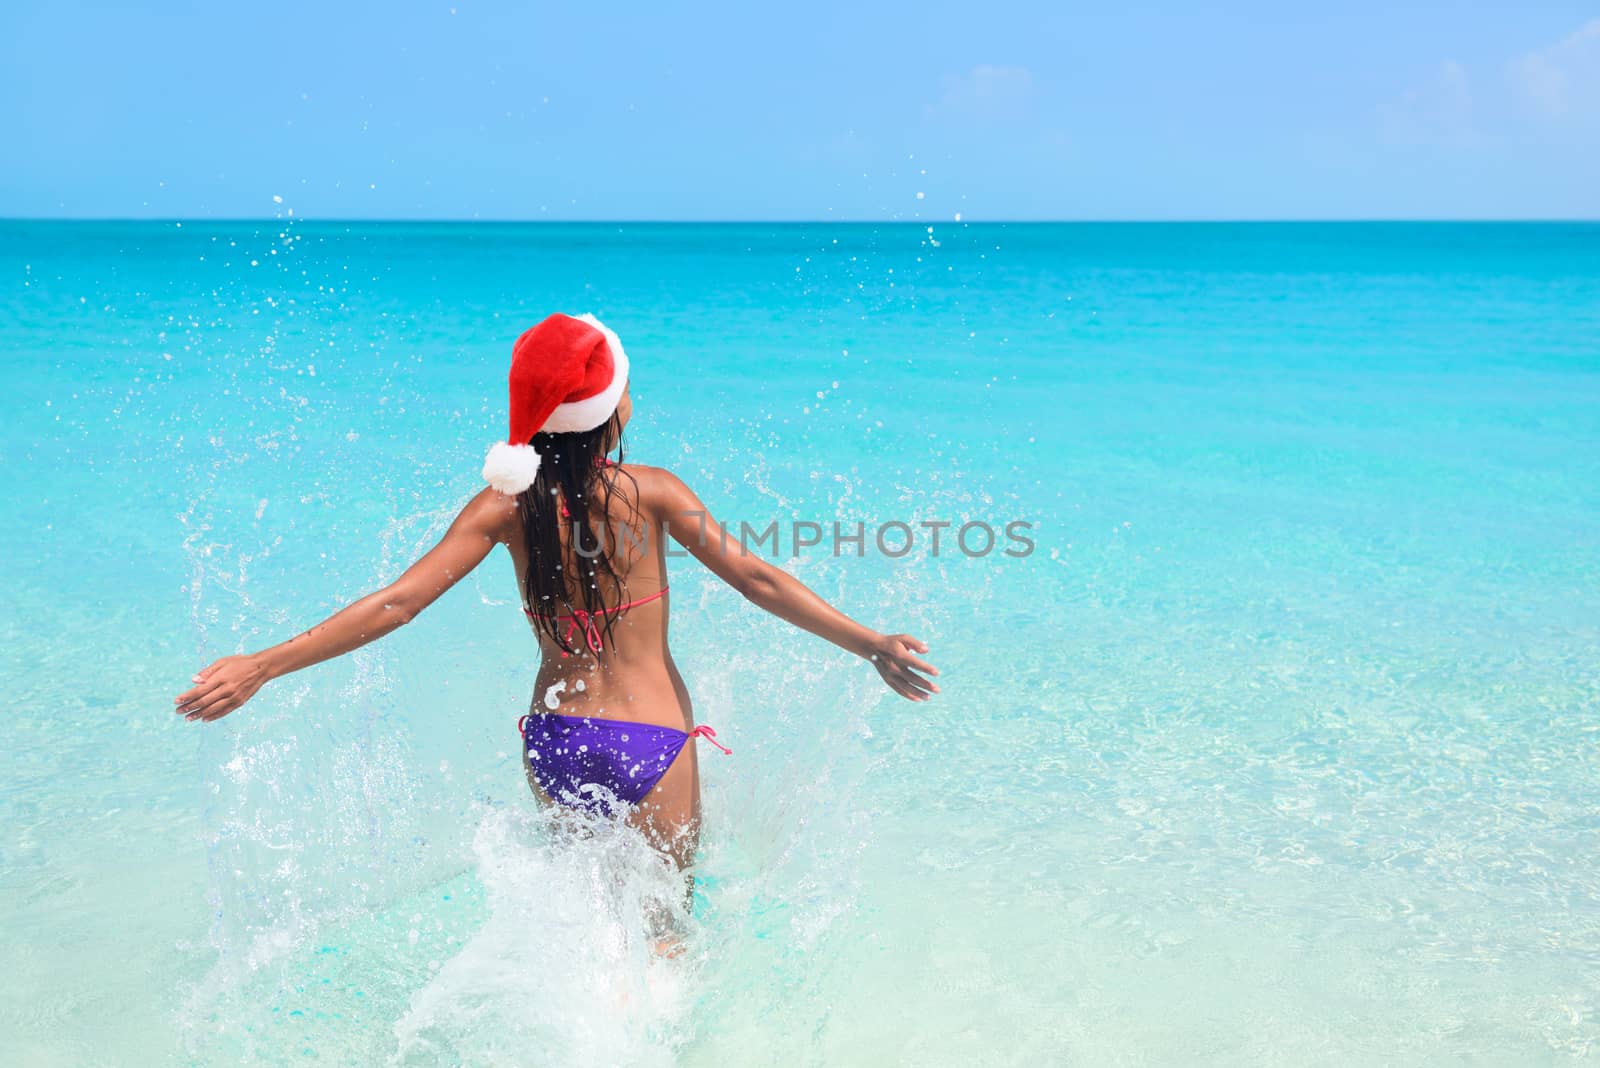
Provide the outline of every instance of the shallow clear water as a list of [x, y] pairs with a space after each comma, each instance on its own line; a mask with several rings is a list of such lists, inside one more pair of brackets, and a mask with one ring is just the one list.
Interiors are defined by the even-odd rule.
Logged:
[[[1596, 1052], [1600, 1014], [1600, 226], [1573, 225], [479, 226], [0, 223], [5, 718], [0, 718], [0, 1062], [38, 1065], [297, 1062], [531, 1064], [1560, 1063]], [[503, 370], [514, 334], [550, 309], [593, 310], [622, 334], [635, 368], [631, 457], [673, 468], [733, 522], [1033, 521], [1037, 551], [1025, 559], [918, 550], [903, 560], [810, 553], [785, 565], [857, 617], [928, 639], [946, 692], [927, 706], [898, 701], [863, 666], [759, 613], [685, 561], [674, 571], [674, 646], [698, 705], [735, 754], [702, 753], [708, 827], [689, 953], [654, 962], [640, 920], [661, 876], [638, 842], [606, 830], [574, 842], [527, 798], [513, 732], [536, 666], [503, 552], [390, 640], [269, 686], [242, 712], [206, 729], [176, 721], [169, 700], [203, 662], [282, 639], [400, 572], [476, 489], [483, 450], [503, 432]]]

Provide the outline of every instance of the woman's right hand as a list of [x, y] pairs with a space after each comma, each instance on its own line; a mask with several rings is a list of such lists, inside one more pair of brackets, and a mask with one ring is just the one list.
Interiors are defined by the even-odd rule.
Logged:
[[881, 635], [873, 643], [869, 658], [887, 685], [898, 694], [912, 701], [923, 701], [940, 692], [938, 686], [925, 676], [938, 676], [938, 670], [915, 654], [928, 652], [927, 644], [907, 634]]
[[270, 676], [260, 657], [256, 655], [227, 656], [203, 669], [192, 678], [193, 687], [175, 699], [175, 712], [192, 722], [212, 722], [239, 708], [269, 680]]

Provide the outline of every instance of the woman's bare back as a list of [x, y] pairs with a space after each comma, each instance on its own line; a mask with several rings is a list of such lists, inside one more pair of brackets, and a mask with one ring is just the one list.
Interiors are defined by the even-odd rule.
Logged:
[[[594, 577], [609, 616], [604, 625], [569, 604], [550, 614], [573, 652], [568, 653], [539, 628], [533, 627], [542, 656], [528, 713], [620, 720], [689, 731], [695, 727], [689, 691], [672, 658], [668, 642], [670, 599], [660, 505], [661, 470], [632, 464], [608, 467], [602, 477], [612, 479], [612, 494], [596, 494], [589, 518], [591, 530], [603, 531], [615, 578], [598, 569]], [[699, 815], [696, 747], [686, 744], [634, 817], [684, 863], [693, 852]], [[519, 602], [525, 611], [527, 557], [520, 514], [510, 514], [506, 540], [512, 556]], [[567, 560], [585, 563], [570, 552], [574, 530], [570, 522], [562, 525], [561, 539]], [[525, 751], [522, 758], [533, 790], [543, 797]]]

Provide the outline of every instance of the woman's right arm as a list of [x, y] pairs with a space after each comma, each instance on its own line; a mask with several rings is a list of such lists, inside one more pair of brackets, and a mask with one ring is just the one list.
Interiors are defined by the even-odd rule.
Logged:
[[789, 574], [748, 551], [718, 523], [693, 491], [672, 473], [653, 468], [651, 498], [659, 528], [681, 544], [707, 568], [757, 606], [852, 653], [871, 661], [885, 682], [893, 691], [910, 700], [925, 700], [940, 690], [927, 676], [938, 676], [938, 670], [915, 654], [928, 652], [928, 644], [907, 634], [883, 635], [850, 618]]
[[192, 688], [175, 698], [176, 712], [191, 721], [213, 721], [239, 708], [268, 681], [349, 652], [393, 632], [411, 620], [482, 561], [499, 541], [504, 540], [516, 506], [515, 499], [486, 488], [465, 505], [441, 540], [389, 586], [357, 600], [296, 637], [257, 653], [224, 657], [194, 675]]

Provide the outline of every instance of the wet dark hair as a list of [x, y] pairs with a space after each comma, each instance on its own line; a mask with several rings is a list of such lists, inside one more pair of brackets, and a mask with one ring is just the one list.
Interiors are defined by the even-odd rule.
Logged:
[[[568, 625], [555, 617], [581, 611], [589, 614], [602, 635], [602, 645], [609, 645], [616, 614], [606, 611], [606, 588], [614, 589], [626, 601], [625, 583], [613, 561], [618, 538], [614, 523], [607, 529], [620, 478], [633, 479], [622, 471], [622, 424], [617, 412], [596, 430], [577, 433], [535, 434], [530, 443], [542, 457], [535, 482], [517, 498], [527, 562], [524, 594], [536, 628], [568, 654], [585, 647], [580, 631], [567, 641]], [[623, 494], [630, 526], [634, 523], [636, 494]], [[611, 445], [617, 449], [616, 466], [604, 463]], [[593, 515], [601, 516], [601, 528], [594, 530]], [[569, 540], [563, 544], [562, 527], [568, 528]]]

